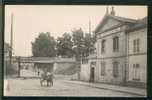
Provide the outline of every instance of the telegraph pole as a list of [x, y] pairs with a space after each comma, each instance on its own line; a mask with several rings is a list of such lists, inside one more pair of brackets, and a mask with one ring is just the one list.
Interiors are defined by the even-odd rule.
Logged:
[[89, 32], [91, 35], [91, 21], [89, 19]]
[[[10, 34], [11, 32], [10, 42], [9, 55], [9, 60], [10, 62], [9, 61], [10, 66], [9, 67], [11, 66], [12, 68], [12, 56], [13, 42], [13, 14], [11, 14], [11, 30]], [[10, 91], [9, 79], [8, 81], [7, 79], [6, 90], [9, 91]], [[7, 69], [6, 71], [6, 78], [7, 76]]]
[[10, 45], [10, 66], [12, 66], [12, 56], [13, 44], [13, 14], [11, 14], [11, 32]]
[[[91, 21], [89, 19], [89, 35], [90, 33], [92, 37], [91, 30]], [[90, 53], [90, 48], [89, 50], [89, 55]]]

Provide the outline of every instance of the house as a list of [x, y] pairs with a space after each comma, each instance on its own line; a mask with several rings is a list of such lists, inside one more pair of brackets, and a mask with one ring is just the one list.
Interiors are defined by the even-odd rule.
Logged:
[[127, 32], [128, 40], [128, 65], [129, 63], [128, 68], [128, 77], [127, 82], [130, 84], [134, 83], [137, 87], [137, 85], [142, 86], [144, 86], [145, 88], [147, 81], [147, 17], [144, 18], [140, 20], [138, 20], [138, 21], [133, 27], [129, 27], [127, 31], [125, 32]]
[[[92, 80], [93, 78], [93, 82], [97, 82], [108, 83], [113, 84], [126, 85], [132, 81], [146, 83], [146, 73], [147, 63], [146, 65], [147, 57], [147, 44], [146, 40], [147, 36], [147, 29], [145, 21], [146, 21], [146, 17], [142, 20], [138, 20], [116, 16], [115, 11], [113, 6], [112, 9], [110, 13], [108, 12], [108, 8], [105, 15], [101, 22], [99, 23], [94, 32], [96, 35], [96, 57], [92, 58], [88, 58], [88, 63], [86, 63], [86, 68], [82, 63], [81, 73], [82, 71], [81, 76], [84, 77], [83, 73], [84, 74], [85, 70], [88, 71], [86, 75], [88, 75], [87, 80]], [[92, 64], [92, 60], [97, 63]], [[138, 72], [139, 66], [140, 68], [140, 73]], [[137, 74], [140, 74], [140, 79], [138, 79], [139, 75]], [[92, 68], [92, 65], [95, 65], [94, 68]], [[134, 52], [134, 47], [136, 50], [136, 52]], [[95, 75], [90, 75], [93, 73]], [[140, 49], [138, 52], [138, 48]]]
[[127, 28], [137, 22], [136, 21], [132, 19], [120, 17], [119, 16], [115, 16], [115, 12], [113, 7], [110, 15], [107, 10], [107, 12], [103, 19], [99, 24], [95, 30], [95, 34], [97, 35], [97, 61], [96, 72], [97, 74], [95, 80], [101, 82], [117, 84], [121, 84], [125, 83], [126, 79], [126, 75], [127, 59], [127, 35], [125, 31]]

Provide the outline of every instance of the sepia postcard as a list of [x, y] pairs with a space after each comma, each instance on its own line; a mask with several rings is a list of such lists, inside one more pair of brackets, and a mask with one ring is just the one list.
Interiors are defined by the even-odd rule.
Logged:
[[3, 91], [4, 97], [15, 96], [24, 96], [65, 97], [147, 97], [147, 24], [147, 6], [143, 6], [111, 5], [4, 5], [5, 12], [4, 29], [4, 78]]

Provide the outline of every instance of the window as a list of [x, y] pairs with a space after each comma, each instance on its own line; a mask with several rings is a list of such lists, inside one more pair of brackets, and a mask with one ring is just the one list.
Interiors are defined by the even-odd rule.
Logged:
[[139, 52], [140, 50], [140, 45], [139, 47], [140, 43], [140, 40], [139, 39], [135, 39], [134, 41], [133, 39], [133, 52]]
[[82, 64], [87, 64], [88, 63], [88, 59], [86, 58], [82, 58]]
[[101, 53], [105, 52], [105, 40], [102, 40], [101, 47]]
[[135, 40], [137, 41], [137, 52], [139, 52], [139, 41], [140, 43], [139, 39]]
[[139, 69], [140, 65], [138, 64], [133, 64], [133, 80], [140, 80], [140, 67]]
[[106, 62], [101, 62], [101, 76], [104, 76], [106, 73], [105, 66], [106, 68], [105, 63]]
[[133, 40], [133, 51], [136, 52], [136, 40]]
[[113, 75], [114, 77], [118, 77], [119, 75], [119, 63], [117, 62], [113, 62]]
[[118, 38], [117, 36], [113, 38], [113, 51], [115, 52], [119, 51], [119, 36]]
[[96, 67], [96, 62], [91, 62], [91, 67]]
[[98, 56], [100, 53], [100, 48], [99, 48], [101, 44], [99, 43], [101, 42], [98, 42], [97, 51]]

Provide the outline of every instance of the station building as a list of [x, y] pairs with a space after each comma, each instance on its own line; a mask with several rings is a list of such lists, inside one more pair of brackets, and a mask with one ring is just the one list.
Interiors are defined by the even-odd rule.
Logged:
[[147, 28], [147, 17], [138, 20], [134, 19], [127, 18], [121, 17], [116, 15], [114, 8], [112, 7], [110, 14], [107, 9], [106, 13], [103, 19], [99, 23], [94, 32], [95, 35], [96, 33], [96, 52], [93, 57], [90, 58], [91, 55], [87, 58], [88, 62], [84, 64], [82, 62], [81, 67], [81, 80], [96, 82], [124, 85], [129, 84], [131, 85], [135, 83], [136, 84], [138, 83], [143, 85], [146, 86], [147, 80]]

